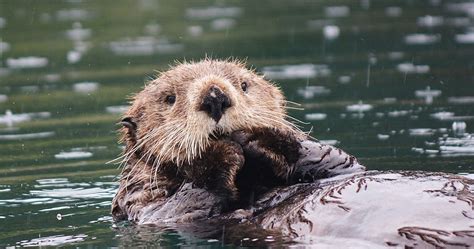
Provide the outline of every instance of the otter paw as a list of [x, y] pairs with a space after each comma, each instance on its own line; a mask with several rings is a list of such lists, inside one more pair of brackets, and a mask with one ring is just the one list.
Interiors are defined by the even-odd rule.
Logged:
[[185, 168], [187, 178], [196, 185], [215, 193], [226, 200], [234, 201], [238, 199], [238, 190], [235, 184], [236, 176], [239, 171], [242, 167], [244, 163], [244, 154], [241, 146], [232, 140], [221, 139], [212, 142], [208, 149], [203, 154], [200, 159], [196, 159], [186, 170]]

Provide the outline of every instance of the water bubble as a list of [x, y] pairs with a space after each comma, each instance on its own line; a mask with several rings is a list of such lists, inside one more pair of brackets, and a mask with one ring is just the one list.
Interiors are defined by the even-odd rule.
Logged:
[[325, 39], [329, 40], [333, 40], [339, 37], [340, 33], [340, 29], [338, 26], [332, 25], [327, 25], [329, 26], [324, 26], [323, 30], [323, 34], [325, 38]]
[[457, 121], [452, 123], [452, 129], [455, 134], [461, 135], [465, 133], [467, 125], [465, 122], [459, 121]]
[[68, 51], [67, 56], [67, 60], [69, 64], [74, 64], [78, 62], [79, 62], [82, 57], [82, 53], [78, 52], [79, 51], [71, 50], [73, 51]]
[[424, 98], [426, 104], [430, 104], [433, 102], [433, 98], [440, 96], [442, 92], [439, 90], [432, 90], [429, 85], [428, 87], [427, 85], [426, 89], [422, 90], [416, 90], [415, 92], [415, 96], [419, 98]]

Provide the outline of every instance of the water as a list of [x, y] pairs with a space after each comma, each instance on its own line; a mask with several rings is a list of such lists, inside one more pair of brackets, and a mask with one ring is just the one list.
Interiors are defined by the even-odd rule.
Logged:
[[[173, 227], [135, 228], [125, 224], [113, 224], [109, 211], [111, 199], [117, 187], [116, 177], [119, 172], [116, 165], [104, 163], [119, 155], [121, 147], [117, 142], [116, 124], [127, 103], [127, 96], [140, 90], [144, 82], [177, 59], [199, 59], [207, 55], [217, 58], [234, 57], [247, 58], [248, 63], [281, 86], [289, 100], [301, 103], [304, 111], [289, 109], [291, 115], [310, 124], [302, 124], [305, 130], [312, 130], [312, 135], [356, 155], [370, 169], [389, 170], [425, 170], [472, 174], [474, 170], [474, 73], [474, 2], [433, 0], [347, 1], [217, 1], [154, 1], [150, 0], [88, 1], [73, 0], [57, 2], [19, 0], [0, 2], [0, 246], [72, 245], [77, 246], [185, 245], [220, 246], [223, 242], [221, 234], [198, 238]], [[282, 245], [274, 241], [258, 239], [264, 245]], [[244, 243], [258, 243], [252, 238], [236, 238]]]

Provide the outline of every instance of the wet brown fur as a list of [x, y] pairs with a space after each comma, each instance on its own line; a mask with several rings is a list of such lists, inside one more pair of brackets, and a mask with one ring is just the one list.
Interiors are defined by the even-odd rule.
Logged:
[[[125, 147], [124, 154], [120, 159], [124, 167], [121, 176], [119, 189], [112, 203], [112, 213], [115, 219], [137, 220], [141, 211], [147, 204], [164, 202], [168, 198], [185, 182], [193, 182], [196, 186], [210, 190], [221, 196], [226, 200], [235, 201], [255, 190], [255, 180], [268, 182], [262, 185], [284, 184], [292, 171], [291, 166], [297, 159], [299, 146], [298, 138], [306, 136], [286, 120], [285, 100], [280, 90], [261, 76], [245, 68], [243, 62], [206, 59], [199, 62], [182, 63], [161, 74], [133, 98], [131, 107], [126, 113], [122, 123], [124, 127], [120, 130]], [[211, 85], [219, 86], [231, 100], [232, 106], [225, 113], [217, 124], [198, 108], [204, 95]], [[246, 168], [261, 169], [261, 172], [272, 172], [259, 174], [266, 179], [255, 179], [256, 171], [242, 170]], [[165, 102], [168, 95], [176, 95], [176, 102], [171, 105]], [[248, 92], [243, 92], [241, 88], [242, 81], [248, 83]]]

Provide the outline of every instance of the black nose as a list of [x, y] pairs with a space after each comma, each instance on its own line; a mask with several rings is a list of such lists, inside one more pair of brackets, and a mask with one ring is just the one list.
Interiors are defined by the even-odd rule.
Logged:
[[222, 90], [216, 86], [211, 86], [209, 90], [203, 99], [201, 103], [200, 110], [205, 112], [213, 119], [218, 123], [226, 109], [230, 107], [231, 105], [230, 99], [226, 96]]

